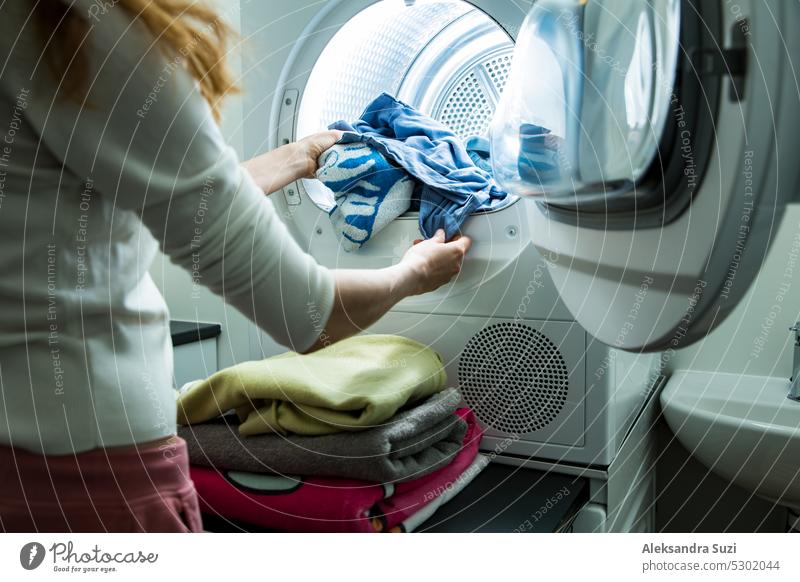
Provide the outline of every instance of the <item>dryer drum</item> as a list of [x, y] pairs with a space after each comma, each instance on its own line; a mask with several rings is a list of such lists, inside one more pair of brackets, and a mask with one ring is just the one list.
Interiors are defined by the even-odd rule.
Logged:
[[[432, 2], [398, 10], [397, 5], [378, 2], [359, 13], [341, 28], [322, 51], [310, 74], [297, 116], [297, 138], [322, 130], [337, 120], [354, 121], [373, 99], [383, 92], [388, 92], [443, 123], [464, 140], [475, 136], [486, 137], [510, 71], [514, 46], [511, 37], [487, 14], [465, 2]], [[311, 199], [324, 211], [333, 206], [333, 193], [317, 182], [308, 179], [303, 185]]]

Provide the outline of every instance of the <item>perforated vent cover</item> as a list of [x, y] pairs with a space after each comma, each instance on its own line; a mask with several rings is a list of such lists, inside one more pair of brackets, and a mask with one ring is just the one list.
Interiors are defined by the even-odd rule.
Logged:
[[433, 115], [463, 139], [473, 136], [484, 136], [488, 134], [488, 129], [495, 111], [497, 103], [506, 83], [511, 63], [512, 52], [508, 50], [482, 63], [462, 76], [450, 89]]
[[496, 430], [507, 433], [526, 434], [544, 428], [556, 418], [566, 403], [569, 384], [569, 370], [557, 346], [547, 337], [532, 327], [516, 322], [501, 322], [485, 328], [471, 338], [462, 352], [458, 366], [458, 377], [464, 399], [482, 423]]
[[471, 73], [458, 84], [454, 92], [449, 95], [441, 112], [438, 116], [440, 121], [461, 137], [472, 135], [483, 135], [486, 126], [491, 118], [494, 109], [491, 104], [490, 99], [475, 73]]
[[511, 68], [513, 52], [506, 52], [484, 63], [484, 66], [498, 94], [502, 94], [506, 84]]

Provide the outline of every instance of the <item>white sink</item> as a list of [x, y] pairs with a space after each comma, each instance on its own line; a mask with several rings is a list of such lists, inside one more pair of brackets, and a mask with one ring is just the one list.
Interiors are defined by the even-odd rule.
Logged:
[[661, 404], [666, 421], [678, 439], [694, 456], [715, 473], [761, 497], [800, 510], [800, 403], [787, 398], [789, 379], [708, 372], [677, 371], [670, 379], [661, 394]]

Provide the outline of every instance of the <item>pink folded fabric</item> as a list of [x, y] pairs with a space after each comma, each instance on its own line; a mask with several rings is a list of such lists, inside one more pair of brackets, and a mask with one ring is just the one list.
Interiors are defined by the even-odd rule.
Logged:
[[477, 454], [482, 433], [470, 409], [461, 409], [456, 413], [469, 424], [462, 448], [449, 465], [418, 479], [395, 484], [391, 483], [379, 484], [348, 479], [307, 477], [216, 470], [212, 468], [192, 466], [191, 473], [200, 501], [201, 509], [205, 512], [275, 530], [305, 532], [374, 532], [409, 531], [425, 520], [414, 517], [428, 516], [437, 507], [451, 498], [475, 477], [486, 464], [486, 458]]

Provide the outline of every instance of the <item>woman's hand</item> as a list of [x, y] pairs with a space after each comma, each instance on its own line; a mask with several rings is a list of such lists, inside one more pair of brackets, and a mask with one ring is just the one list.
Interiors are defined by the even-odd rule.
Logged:
[[414, 245], [406, 252], [400, 264], [407, 269], [410, 274], [411, 294], [421, 294], [435, 290], [447, 283], [460, 272], [464, 257], [471, 245], [471, 240], [467, 237], [459, 236], [449, 242], [445, 242], [445, 232], [439, 229], [431, 239], [420, 241], [415, 241]]
[[464, 256], [471, 245], [470, 238], [458, 237], [449, 242], [445, 242], [445, 233], [441, 229], [429, 240], [417, 241], [406, 253], [401, 262], [393, 266], [375, 270], [334, 270], [336, 288], [334, 303], [331, 314], [318, 340], [308, 351], [313, 351], [362, 331], [372, 325], [398, 302], [406, 297], [433, 291], [448, 282], [460, 271]]
[[328, 149], [334, 145], [341, 139], [343, 132], [338, 130], [330, 130], [314, 134], [300, 140], [294, 144], [301, 157], [304, 161], [305, 169], [304, 178], [313, 178], [318, 168], [318, 158]]
[[297, 142], [285, 145], [242, 163], [242, 167], [249, 173], [259, 187], [267, 194], [274, 192], [301, 178], [313, 178], [318, 167], [317, 160], [321, 154], [335, 144], [342, 137], [342, 131], [331, 130], [309, 136]]

